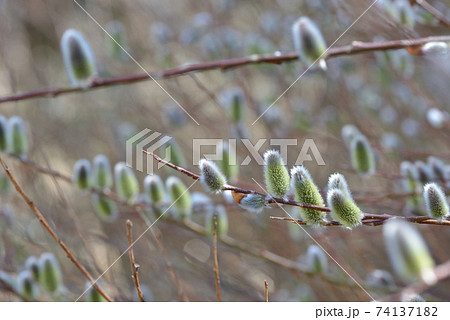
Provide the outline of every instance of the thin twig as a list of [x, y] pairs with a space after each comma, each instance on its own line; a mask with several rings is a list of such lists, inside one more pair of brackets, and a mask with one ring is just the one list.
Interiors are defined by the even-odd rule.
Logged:
[[387, 296], [379, 301], [399, 301], [406, 297], [420, 294], [442, 281], [450, 278], [450, 259], [448, 261], [435, 267], [432, 272], [434, 273], [435, 278], [433, 282], [421, 280], [408, 286], [397, 293]]
[[[120, 85], [130, 84], [153, 79], [159, 80], [182, 75], [211, 70], [225, 70], [238, 67], [257, 64], [280, 64], [286, 62], [293, 61], [298, 59], [297, 53], [277, 53], [269, 55], [254, 55], [246, 57], [219, 60], [179, 66], [174, 68], [161, 71], [130, 75], [119, 76], [108, 78], [100, 78], [94, 79], [88, 87], [70, 87], [48, 88], [25, 92], [11, 95], [0, 98], [0, 103], [46, 97], [51, 98], [66, 94], [78, 92], [84, 92], [99, 88]], [[370, 52], [401, 49], [418, 47], [429, 42], [450, 42], [450, 36], [435, 36], [424, 38], [378, 42], [364, 42], [354, 41], [350, 45], [339, 47], [329, 49], [324, 59]]]
[[222, 302], [221, 293], [220, 281], [219, 268], [218, 260], [217, 245], [217, 220], [215, 216], [214, 217], [214, 222], [213, 220], [214, 225], [213, 232], [213, 245], [214, 265], [214, 273], [216, 288], [216, 292], [217, 298], [219, 302]]
[[[422, 217], [406, 217], [383, 214], [376, 214], [364, 213], [364, 219], [363, 224], [367, 226], [378, 226], [384, 224], [388, 219], [395, 218], [405, 219], [411, 222], [422, 224], [445, 225], [450, 227], [450, 221], [446, 220], [437, 220], [426, 216]], [[238, 193], [249, 194], [257, 194], [266, 197], [268, 204], [282, 204], [312, 209], [325, 212], [330, 212], [331, 210], [327, 207], [304, 204], [292, 200], [270, 197], [268, 197], [264, 194], [251, 190], [244, 189], [229, 185], [224, 185], [222, 189], [223, 191], [228, 190]], [[143, 152], [153, 157], [157, 161], [167, 166], [196, 180], [200, 179], [200, 176], [184, 168], [175, 165], [161, 158], [153, 153], [143, 150]], [[304, 225], [307, 223], [301, 220], [282, 217], [271, 217], [271, 219], [290, 221]], [[340, 223], [335, 221], [321, 223], [324, 226], [331, 226], [340, 225]]]
[[441, 13], [441, 12], [426, 1], [424, 0], [410, 0], [414, 3], [418, 5], [433, 15], [443, 26], [448, 27], [450, 28], [450, 22], [446, 17], [445, 15]]
[[63, 250], [66, 254], [69, 259], [79, 270], [92, 284], [93, 287], [108, 301], [112, 302], [113, 300], [96, 282], [96, 281], [87, 270], [77, 259], [63, 241], [59, 237], [56, 233], [51, 227], [43, 215], [30, 198], [25, 194], [23, 190], [15, 179], [7, 165], [4, 162], [0, 155], [0, 162], [3, 168], [11, 181], [15, 187], [17, 191], [38, 219], [43, 226]]
[[127, 219], [126, 223], [127, 231], [127, 235], [129, 251], [129, 256], [133, 282], [136, 288], [137, 293], [140, 301], [145, 302], [144, 296], [141, 289], [139, 279], [139, 275], [138, 270], [139, 272], [140, 265], [136, 264], [134, 255], [132, 233], [132, 228], [133, 224], [132, 224], [131, 220]]
[[264, 281], [265, 291], [265, 302], [269, 302], [269, 294], [268, 287], [268, 283], [265, 279]]

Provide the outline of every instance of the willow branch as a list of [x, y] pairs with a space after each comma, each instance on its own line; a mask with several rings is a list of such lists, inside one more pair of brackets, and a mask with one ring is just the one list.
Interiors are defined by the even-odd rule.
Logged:
[[139, 299], [141, 302], [145, 302], [143, 293], [142, 292], [140, 285], [139, 278], [139, 274], [138, 272], [140, 267], [139, 265], [135, 263], [134, 251], [133, 249], [132, 228], [132, 222], [128, 219], [126, 222], [127, 232], [127, 236], [129, 251], [129, 256], [133, 282], [135, 286]]
[[411, 0], [411, 1], [424, 9], [434, 16], [440, 23], [442, 25], [450, 28], [450, 22], [446, 17], [445, 15], [441, 13], [441, 12], [426, 1], [424, 0]]
[[113, 299], [98, 285], [96, 281], [83, 265], [80, 263], [71, 251], [66, 245], [59, 237], [49, 224], [42, 213], [36, 206], [32, 200], [26, 195], [12, 174], [9, 168], [4, 162], [2, 157], [0, 155], [0, 162], [7, 175], [15, 187], [17, 191], [22, 198], [38, 219], [43, 226], [52, 237], [62, 249], [66, 254], [69, 259], [86, 278], [91, 282], [93, 287], [108, 301], [113, 301]]
[[219, 266], [218, 262], [217, 245], [217, 220], [215, 216], [214, 218], [213, 241], [213, 245], [214, 265], [214, 273], [216, 288], [216, 292], [217, 298], [219, 302], [222, 302], [221, 294], [220, 281]]
[[[159, 80], [184, 75], [212, 70], [219, 70], [224, 71], [229, 69], [251, 65], [264, 64], [279, 64], [299, 59], [297, 53], [281, 53], [258, 55], [252, 55], [247, 57], [227, 59], [184, 65], [173, 68], [160, 71], [130, 75], [117, 76], [109, 78], [99, 78], [95, 79], [86, 87], [66, 87], [48, 88], [25, 92], [2, 97], [0, 99], [0, 103], [25, 100], [37, 98], [54, 98], [61, 95], [72, 93], [90, 91], [95, 89], [120, 85], [126, 85], [154, 79]], [[353, 55], [370, 52], [403, 49], [413, 49], [429, 42], [450, 42], [450, 36], [434, 36], [423, 38], [398, 40], [379, 42], [363, 42], [355, 41], [348, 45], [329, 49], [323, 59], [331, 59], [336, 57]]]
[[[443, 225], [450, 226], [450, 221], [446, 220], [437, 220], [427, 216], [415, 217], [406, 217], [383, 214], [378, 214], [364, 213], [363, 224], [367, 226], [378, 226], [384, 224], [388, 219], [395, 218], [404, 219], [414, 223], [423, 224]], [[267, 198], [267, 203], [271, 204], [275, 203], [311, 209], [326, 212], [332, 211], [327, 207], [304, 204], [291, 200], [271, 197], [253, 190], [249, 190], [229, 185], [225, 185], [222, 189], [224, 191], [229, 190], [237, 193], [250, 194], [257, 194]], [[195, 180], [201, 179], [199, 175], [181, 167], [175, 165], [161, 158], [153, 153], [143, 150], [143, 152], [153, 157], [157, 161], [181, 173], [182, 173]], [[271, 219], [278, 220], [290, 221], [297, 224], [306, 225], [306, 222], [301, 220], [282, 217], [270, 217]], [[323, 226], [332, 226], [341, 225], [338, 221], [331, 221], [322, 223]]]

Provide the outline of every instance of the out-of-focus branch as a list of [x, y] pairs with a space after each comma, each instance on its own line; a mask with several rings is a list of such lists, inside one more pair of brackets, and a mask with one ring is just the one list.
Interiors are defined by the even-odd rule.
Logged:
[[7, 165], [4, 162], [0, 155], [0, 162], [7, 175], [15, 187], [17, 191], [22, 198], [38, 219], [43, 226], [52, 237], [62, 249], [66, 254], [69, 259], [86, 278], [91, 282], [93, 287], [108, 301], [114, 301], [96, 282], [96, 281], [83, 265], [82, 265], [63, 241], [59, 237], [46, 220], [44, 216], [36, 206], [32, 200], [25, 194], [23, 190], [15, 179]]
[[[98, 78], [93, 80], [89, 86], [85, 87], [68, 87], [48, 88], [25, 92], [2, 97], [0, 99], [0, 103], [47, 97], [52, 98], [62, 95], [72, 93], [88, 91], [99, 88], [108, 87], [118, 85], [126, 85], [153, 79], [158, 80], [210, 70], [225, 70], [249, 65], [262, 64], [280, 64], [286, 62], [293, 61], [298, 59], [297, 53], [280, 53], [260, 55], [254, 55], [246, 57], [227, 59], [183, 65], [173, 68], [160, 71], [130, 75], [126, 75], [107, 78]], [[331, 59], [336, 57], [352, 55], [370, 52], [403, 49], [419, 47], [429, 42], [450, 42], [450, 36], [433, 36], [424, 38], [387, 41], [383, 42], [364, 42], [354, 41], [350, 45], [328, 49], [324, 59]]]
[[431, 4], [424, 0], [410, 0], [414, 5], [414, 3], [416, 4], [433, 15], [440, 23], [442, 25], [450, 28], [450, 21], [446, 18], [447, 17], [443, 14], [437, 9], [431, 5]]
[[213, 234], [213, 244], [214, 264], [214, 273], [216, 288], [216, 292], [217, 298], [219, 302], [222, 302], [221, 294], [220, 279], [217, 248], [217, 220], [215, 216], [213, 221], [214, 225]]
[[401, 301], [403, 298], [420, 294], [442, 281], [450, 278], [450, 259], [448, 261], [435, 267], [432, 272], [433, 272], [435, 277], [433, 282], [421, 280], [406, 287], [399, 292], [388, 296], [379, 301]]

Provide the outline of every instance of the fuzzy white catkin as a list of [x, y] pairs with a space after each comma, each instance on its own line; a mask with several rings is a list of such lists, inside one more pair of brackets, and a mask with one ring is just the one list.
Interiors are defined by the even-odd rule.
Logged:
[[285, 196], [290, 187], [290, 180], [289, 173], [284, 164], [284, 161], [281, 156], [279, 152], [274, 150], [269, 150], [264, 153], [264, 175], [266, 188], [268, 193], [273, 196], [281, 198]]
[[450, 212], [449, 211], [449, 206], [447, 202], [446, 196], [444, 192], [440, 187], [440, 186], [435, 183], [429, 183], [424, 186], [424, 193], [423, 193], [425, 205], [428, 215], [436, 219], [443, 219], [449, 216]]
[[226, 184], [226, 178], [214, 162], [204, 159], [199, 160], [200, 177], [200, 181], [205, 189], [209, 192], [214, 193], [218, 193], [222, 191], [222, 187]]

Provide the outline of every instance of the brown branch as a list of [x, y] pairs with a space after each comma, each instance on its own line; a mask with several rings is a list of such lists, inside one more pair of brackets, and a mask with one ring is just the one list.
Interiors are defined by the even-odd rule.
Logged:
[[441, 13], [441, 12], [426, 1], [424, 0], [410, 0], [411, 2], [416, 4], [424, 9], [434, 16], [440, 23], [442, 25], [450, 28], [450, 22], [446, 17], [445, 15]]
[[7, 175], [15, 187], [17, 191], [32, 211], [36, 216], [40, 222], [47, 231], [58, 244], [66, 254], [69, 259], [87, 279], [91, 282], [93, 287], [108, 301], [114, 301], [96, 282], [96, 281], [87, 270], [77, 259], [63, 241], [59, 237], [56, 233], [51, 227], [47, 221], [44, 216], [36, 206], [32, 200], [25, 194], [23, 190], [15, 179], [7, 165], [4, 162], [2, 157], [0, 155], [0, 162]]
[[269, 296], [268, 287], [268, 283], [265, 279], [264, 281], [265, 291], [265, 302], [269, 302]]
[[[398, 218], [407, 220], [414, 223], [423, 224], [446, 225], [450, 226], [450, 221], [446, 220], [441, 221], [424, 216], [425, 217], [406, 217], [389, 215], [385, 214], [381, 215], [377, 214], [364, 213], [363, 224], [367, 226], [378, 226], [384, 224], [385, 221], [392, 218]], [[267, 203], [270, 204], [276, 203], [277, 204], [282, 204], [304, 208], [314, 209], [319, 211], [328, 212], [332, 211], [329, 208], [318, 206], [299, 203], [292, 200], [270, 197], [262, 193], [251, 190], [247, 190], [229, 185], [225, 185], [221, 190], [229, 190], [237, 193], [250, 194], [258, 194], [267, 198]], [[175, 165], [150, 152], [143, 150], [143, 152], [153, 157], [157, 161], [196, 180], [200, 179], [199, 175], [181, 167]], [[272, 219], [289, 221], [306, 226], [306, 222], [301, 220], [282, 217], [269, 217]], [[322, 222], [322, 226], [333, 226], [340, 225], [338, 221]]]
[[139, 272], [140, 265], [136, 264], [135, 261], [133, 246], [132, 233], [132, 228], [133, 224], [132, 223], [128, 218], [126, 222], [127, 232], [127, 236], [129, 251], [129, 256], [133, 282], [136, 288], [137, 293], [140, 301], [145, 302], [143, 293], [142, 292], [140, 285], [139, 279], [139, 275], [138, 270]]
[[220, 281], [219, 268], [218, 260], [217, 247], [217, 220], [215, 216], [213, 221], [214, 225], [213, 234], [213, 245], [214, 265], [214, 273], [216, 288], [216, 292], [217, 298], [219, 302], [222, 302], [221, 293]]
[[[88, 87], [69, 87], [49, 88], [9, 95], [0, 98], [0, 103], [25, 100], [36, 98], [53, 98], [61, 95], [78, 92], [84, 92], [99, 88], [136, 83], [153, 79], [158, 80], [164, 79], [172, 77], [211, 70], [223, 70], [250, 65], [261, 64], [280, 64], [286, 62], [293, 61], [298, 59], [297, 53], [290, 52], [281, 54], [277, 53], [269, 55], [254, 55], [246, 57], [219, 60], [179, 66], [174, 68], [161, 71], [130, 75], [119, 76], [108, 78], [100, 78], [94, 79]], [[329, 49], [324, 58], [329, 59], [337, 57], [377, 51], [404, 49], [417, 47], [430, 42], [450, 42], [450, 36], [434, 36], [424, 38], [378, 42], [364, 42], [354, 41], [350, 45], [339, 47]]]
[[387, 296], [379, 301], [401, 301], [405, 297], [412, 295], [420, 294], [442, 281], [450, 278], [450, 259], [448, 261], [435, 267], [432, 272], [433, 272], [435, 277], [435, 281], [429, 282], [421, 280], [408, 286], [400, 291], [394, 294]]

